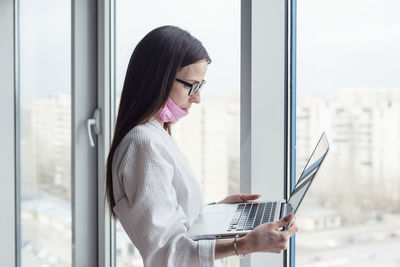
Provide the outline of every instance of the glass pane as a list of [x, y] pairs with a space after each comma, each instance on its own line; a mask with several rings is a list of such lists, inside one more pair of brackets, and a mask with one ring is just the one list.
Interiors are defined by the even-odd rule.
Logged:
[[[240, 155], [240, 8], [240, 1], [218, 1], [208, 0], [199, 2], [177, 0], [169, 1], [157, 1], [135, 2], [128, 0], [117, 0], [116, 5], [116, 87], [118, 97], [121, 92], [128, 62], [135, 46], [150, 30], [163, 25], [175, 25], [187, 30], [202, 42], [209, 53], [212, 60], [206, 75], [207, 84], [201, 93], [202, 101], [199, 105], [192, 105], [189, 115], [173, 126], [172, 134], [178, 145], [184, 154], [202, 186], [204, 203], [218, 201], [232, 193], [239, 193]], [[117, 228], [117, 267], [132, 266], [142, 266], [139, 253], [132, 245], [131, 241], [125, 234], [122, 227], [118, 223]], [[239, 261], [237, 257], [230, 257], [230, 266], [239, 266]]]
[[400, 113], [400, 52], [400, 19], [398, 15], [400, 2], [392, 0], [380, 1], [376, 0], [330, 1], [308, 0], [298, 2], [297, 21], [297, 159], [298, 175], [322, 131], [325, 130], [330, 141], [330, 151], [300, 211], [297, 222], [300, 229], [296, 239], [296, 266], [400, 266], [400, 255], [397, 251], [400, 244], [400, 172], [399, 168], [400, 152], [400, 129], [399, 125]]
[[70, 80], [71, 20], [70, 0], [55, 1], [47, 0], [34, 1], [20, 0], [20, 43], [19, 47], [20, 59], [20, 115], [19, 122], [21, 131], [20, 140], [20, 163], [21, 247], [22, 266], [71, 266], [71, 106], [70, 102], [71, 86]]

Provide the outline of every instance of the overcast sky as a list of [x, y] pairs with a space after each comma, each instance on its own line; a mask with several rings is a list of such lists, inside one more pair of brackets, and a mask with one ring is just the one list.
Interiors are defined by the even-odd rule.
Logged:
[[297, 3], [298, 10], [297, 25], [297, 76], [298, 94], [300, 98], [310, 92], [321, 92], [326, 95], [332, 95], [339, 88], [400, 88], [400, 18], [399, 14], [400, 8], [400, 1], [395, 0], [302, 0]]
[[148, 32], [157, 27], [165, 25], [175, 25], [187, 30], [202, 42], [212, 59], [212, 64], [209, 65], [206, 76], [207, 84], [202, 92], [203, 96], [220, 95], [229, 90], [234, 90], [239, 92], [240, 80], [240, 1], [224, 0], [209, 0], [195, 1], [181, 0], [165, 1], [161, 0], [151, 1], [142, 1], [139, 8], [136, 2], [129, 0], [117, 0], [117, 16], [116, 14], [117, 36], [116, 44], [117, 50], [117, 89], [121, 90], [127, 65], [132, 52], [135, 46]]
[[[297, 19], [297, 92], [300, 97], [310, 92], [316, 91], [331, 96], [339, 87], [400, 88], [399, 64], [400, 60], [400, 18], [398, 14], [400, 7], [400, 0], [302, 0], [297, 3], [298, 10]], [[116, 52], [116, 63], [117, 89], [121, 89], [128, 60], [137, 42], [148, 32], [158, 26], [170, 24], [179, 26], [187, 30], [203, 42], [213, 60], [206, 75], [207, 85], [203, 92], [204, 96], [220, 95], [229, 90], [239, 91], [240, 77], [240, 0], [212, 0], [194, 1], [182, 0], [164, 1], [160, 0], [135, 2], [131, 0], [116, 0], [117, 4], [116, 23], [117, 27]], [[64, 0], [55, 1], [49, 0], [20, 0], [21, 56], [21, 94], [22, 98], [41, 97], [70, 92], [70, 1]]]

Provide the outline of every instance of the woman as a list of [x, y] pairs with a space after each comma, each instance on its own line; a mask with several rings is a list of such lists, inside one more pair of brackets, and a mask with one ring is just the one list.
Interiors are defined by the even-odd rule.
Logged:
[[[204, 75], [211, 60], [201, 42], [182, 29], [171, 26], [164, 26], [151, 31], [139, 42], [130, 59], [124, 83], [114, 136], [107, 163], [107, 198], [114, 218], [118, 218], [130, 238], [141, 254], [145, 266], [214, 266], [214, 260], [230, 256], [255, 252], [273, 252], [278, 253], [285, 249], [288, 240], [297, 230], [294, 224], [287, 232], [277, 230], [291, 220], [291, 214], [279, 222], [261, 225], [245, 236], [234, 240], [207, 240], [193, 241], [185, 235], [199, 213], [202, 205], [202, 197], [200, 187], [192, 171], [171, 136], [171, 124], [187, 114], [193, 103], [200, 104], [200, 89], [204, 83]], [[257, 199], [259, 195], [238, 195], [229, 196], [218, 203], [246, 202]]]

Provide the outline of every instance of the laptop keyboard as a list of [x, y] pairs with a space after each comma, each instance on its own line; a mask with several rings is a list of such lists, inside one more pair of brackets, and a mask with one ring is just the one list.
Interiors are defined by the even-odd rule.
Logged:
[[259, 203], [247, 203], [239, 204], [236, 211], [234, 216], [228, 228], [228, 231], [236, 231], [251, 230], [259, 225], [264, 223], [273, 221], [276, 212], [277, 202], [263, 202]]

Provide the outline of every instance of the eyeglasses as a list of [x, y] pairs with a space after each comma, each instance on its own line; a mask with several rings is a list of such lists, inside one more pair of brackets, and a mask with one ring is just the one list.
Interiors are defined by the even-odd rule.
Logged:
[[199, 82], [190, 83], [180, 79], [176, 78], [176, 82], [177, 81], [185, 85], [186, 86], [190, 87], [190, 89], [188, 95], [188, 96], [192, 96], [196, 94], [196, 92], [207, 82], [204, 80], [199, 83]]

